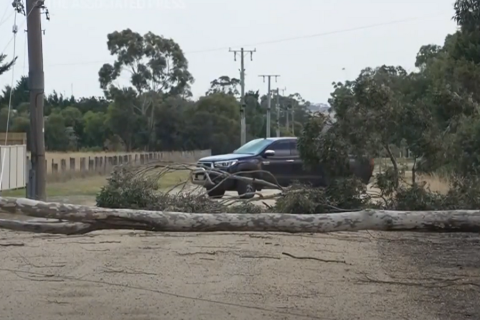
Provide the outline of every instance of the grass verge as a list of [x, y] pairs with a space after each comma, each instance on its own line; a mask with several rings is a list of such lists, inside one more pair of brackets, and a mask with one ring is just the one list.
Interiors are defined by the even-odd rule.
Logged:
[[[64, 182], [58, 182], [48, 183], [46, 191], [48, 198], [55, 197], [81, 196], [94, 197], [107, 182], [108, 176], [100, 176], [96, 175], [79, 179], [75, 179]], [[186, 171], [176, 171], [165, 174], [159, 181], [159, 189], [168, 189], [188, 179], [189, 171], [185, 170]], [[19, 189], [15, 190], [10, 190], [2, 192], [2, 196], [9, 197], [25, 197], [26, 193], [26, 189]]]

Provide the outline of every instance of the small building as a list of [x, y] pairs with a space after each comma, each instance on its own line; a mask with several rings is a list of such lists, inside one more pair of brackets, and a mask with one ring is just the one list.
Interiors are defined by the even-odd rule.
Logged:
[[23, 132], [8, 132], [8, 134], [4, 132], [0, 132], [0, 145], [26, 145], [27, 143], [27, 133]]

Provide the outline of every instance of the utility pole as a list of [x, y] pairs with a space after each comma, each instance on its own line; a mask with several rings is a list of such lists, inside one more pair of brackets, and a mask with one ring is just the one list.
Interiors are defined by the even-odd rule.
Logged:
[[267, 107], [266, 124], [266, 138], [268, 138], [272, 135], [270, 134], [271, 124], [271, 78], [274, 77], [276, 82], [278, 77], [280, 77], [280, 75], [259, 75], [260, 78], [261, 76], [265, 82], [265, 78], [269, 79], [268, 80], [268, 88], [267, 99], [268, 103]]
[[293, 103], [292, 103], [291, 107], [291, 111], [292, 127], [292, 135], [295, 136], [295, 123], [294, 119], [295, 105], [296, 102], [295, 102]]
[[241, 96], [240, 100], [241, 108], [241, 145], [244, 145], [246, 142], [246, 114], [245, 91], [245, 76], [244, 57], [245, 53], [250, 53], [251, 62], [253, 59], [253, 55], [256, 51], [256, 49], [250, 50], [244, 50], [244, 47], [239, 50], [235, 50], [229, 49], [229, 52], [234, 52], [234, 62], [236, 59], [237, 53], [240, 53], [240, 60], [241, 64], [240, 71]]
[[[284, 98], [285, 94], [286, 88], [280, 89], [281, 88], [277, 88], [277, 105], [278, 103], [277, 110], [278, 114], [277, 115], [277, 125], [278, 131], [280, 128], [280, 115], [282, 108], [285, 108], [280, 102], [279, 92], [282, 91], [282, 95]], [[286, 116], [286, 127], [287, 131], [289, 130], [288, 115], [288, 111], [285, 112]], [[276, 135], [279, 136], [281, 135]]]
[[276, 136], [279, 137], [280, 137], [280, 92], [279, 94], [280, 90], [278, 87], [276, 90], [276, 114], [277, 112], [276, 119]]
[[[289, 119], [289, 106], [287, 105], [288, 106], [283, 106], [283, 107], [285, 110], [286, 123], [285, 126], [288, 132], [289, 130], [290, 132]], [[286, 87], [282, 89], [280, 89], [282, 92], [282, 96], [285, 97], [285, 95]]]
[[26, 0], [27, 26], [28, 57], [29, 65], [30, 116], [30, 120], [31, 132], [30, 136], [31, 166], [29, 177], [27, 195], [29, 198], [46, 201], [46, 168], [45, 151], [44, 128], [44, 81], [43, 58], [41, 16], [44, 9], [48, 20], [48, 12], [44, 5], [44, 1], [38, 0]]

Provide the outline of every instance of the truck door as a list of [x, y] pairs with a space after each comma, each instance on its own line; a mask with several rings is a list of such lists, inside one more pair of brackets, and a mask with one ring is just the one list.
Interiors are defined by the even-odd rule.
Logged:
[[290, 140], [280, 140], [271, 144], [267, 149], [275, 151], [275, 155], [262, 159], [262, 169], [271, 173], [275, 178], [269, 175], [264, 174], [265, 179], [271, 183], [275, 183], [275, 179], [281, 186], [287, 186], [289, 182], [292, 170], [292, 158], [290, 150]]
[[297, 141], [296, 139], [294, 140], [290, 140], [291, 165], [291, 174], [290, 178], [291, 182], [304, 183], [306, 178], [306, 174], [304, 170], [302, 161], [300, 158], [299, 153], [297, 147]]

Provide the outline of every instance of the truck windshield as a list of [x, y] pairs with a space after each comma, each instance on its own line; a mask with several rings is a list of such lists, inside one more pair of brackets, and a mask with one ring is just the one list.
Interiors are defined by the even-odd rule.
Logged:
[[255, 139], [250, 141], [233, 152], [233, 153], [238, 154], [250, 154], [255, 155], [260, 153], [265, 148], [272, 143], [272, 140], [268, 139]]

